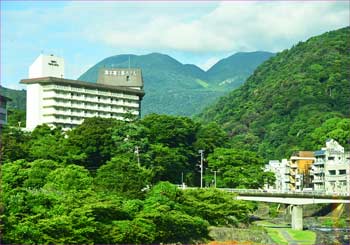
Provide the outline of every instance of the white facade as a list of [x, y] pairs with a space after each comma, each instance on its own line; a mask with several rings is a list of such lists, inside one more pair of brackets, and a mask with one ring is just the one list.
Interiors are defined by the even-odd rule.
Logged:
[[29, 68], [29, 78], [51, 77], [53, 77], [64, 78], [64, 60], [63, 58], [52, 55], [47, 55], [41, 54], [34, 62]]
[[326, 192], [336, 192], [343, 193], [345, 192], [350, 193], [349, 184], [349, 177], [350, 171], [349, 173], [350, 161], [349, 154], [346, 154], [343, 147], [336, 141], [331, 139], [326, 142], [325, 155], [325, 159], [326, 161], [324, 166], [325, 176], [325, 188]]
[[282, 161], [276, 160], [270, 160], [268, 164], [265, 167], [265, 171], [269, 171], [274, 173], [276, 178], [276, 180], [274, 186], [269, 186], [266, 188], [282, 191], [288, 191], [289, 175], [289, 167], [287, 159], [282, 159]]
[[331, 139], [326, 141], [326, 146], [320, 150], [315, 152], [316, 161], [312, 167], [313, 181], [315, 191], [322, 191], [328, 193], [350, 193], [350, 153], [344, 151], [344, 149], [336, 140]]
[[32, 130], [37, 126], [45, 123], [54, 126], [60, 126], [64, 129], [69, 129], [82, 123], [85, 118], [94, 117], [113, 118], [123, 120], [129, 115], [140, 116], [140, 102], [144, 94], [142, 90], [137, 90], [117, 87], [113, 86], [97, 84], [79, 81], [49, 77], [46, 78], [30, 79], [22, 80], [21, 83], [27, 84], [27, 120], [26, 124], [28, 130]]

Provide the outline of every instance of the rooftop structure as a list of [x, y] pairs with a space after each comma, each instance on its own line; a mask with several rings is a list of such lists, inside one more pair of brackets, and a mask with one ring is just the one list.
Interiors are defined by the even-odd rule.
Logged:
[[48, 76], [62, 78], [64, 77], [64, 60], [63, 58], [52, 55], [48, 55], [40, 54], [36, 59], [29, 68], [29, 79], [33, 78], [48, 77]]

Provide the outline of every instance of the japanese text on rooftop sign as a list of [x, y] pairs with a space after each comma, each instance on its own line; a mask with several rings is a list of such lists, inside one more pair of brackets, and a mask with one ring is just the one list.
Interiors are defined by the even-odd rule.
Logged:
[[136, 70], [105, 70], [104, 73], [105, 75], [114, 76], [122, 76], [129, 75], [136, 76]]

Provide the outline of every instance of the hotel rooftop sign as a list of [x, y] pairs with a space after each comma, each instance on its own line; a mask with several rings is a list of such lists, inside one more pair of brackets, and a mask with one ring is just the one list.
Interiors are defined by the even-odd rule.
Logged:
[[138, 87], [142, 88], [143, 86], [143, 81], [141, 71], [141, 69], [133, 68], [103, 68], [99, 70], [99, 71], [97, 83], [115, 86], [128, 87]]

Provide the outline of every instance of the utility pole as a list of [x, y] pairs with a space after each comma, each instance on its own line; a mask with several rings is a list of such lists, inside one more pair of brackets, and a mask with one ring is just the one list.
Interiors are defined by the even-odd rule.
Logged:
[[140, 168], [140, 162], [139, 151], [139, 147], [137, 146], [135, 146], [135, 152], [137, 159], [138, 165]]
[[201, 157], [200, 164], [200, 171], [201, 175], [200, 180], [200, 188], [203, 188], [203, 164], [204, 156], [203, 158], [204, 154], [204, 150], [199, 150], [199, 152]]
[[217, 180], [216, 182], [217, 177], [216, 179], [217, 172], [220, 172], [217, 170], [212, 170], [210, 171], [214, 173], [214, 187], [216, 188], [217, 184]]

